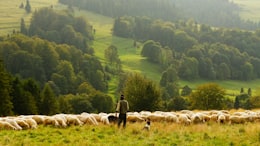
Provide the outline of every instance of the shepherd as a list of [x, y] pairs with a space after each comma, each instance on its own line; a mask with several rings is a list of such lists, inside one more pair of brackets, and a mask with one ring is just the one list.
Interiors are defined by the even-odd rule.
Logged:
[[122, 94], [120, 98], [120, 100], [117, 104], [116, 113], [119, 112], [118, 125], [119, 128], [122, 122], [123, 122], [123, 128], [124, 128], [126, 127], [127, 113], [129, 110], [129, 106], [128, 102], [125, 98], [123, 94]]

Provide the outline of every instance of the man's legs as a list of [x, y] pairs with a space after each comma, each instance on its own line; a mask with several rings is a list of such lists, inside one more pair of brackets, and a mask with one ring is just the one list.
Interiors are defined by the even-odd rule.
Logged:
[[122, 114], [119, 114], [118, 122], [118, 126], [119, 128], [122, 121]]
[[125, 129], [126, 125], [126, 114], [119, 114], [118, 125], [119, 128], [120, 126], [120, 125], [122, 122], [123, 120], [123, 126]]

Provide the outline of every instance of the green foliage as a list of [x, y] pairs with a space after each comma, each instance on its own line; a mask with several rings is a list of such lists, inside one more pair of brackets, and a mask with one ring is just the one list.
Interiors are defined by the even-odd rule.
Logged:
[[73, 110], [72, 113], [77, 114], [81, 114], [79, 113], [85, 112], [90, 113], [95, 111], [95, 110], [92, 105], [90, 101], [89, 102], [89, 97], [85, 94], [83, 95], [66, 95], [69, 97], [66, 97]]
[[177, 96], [175, 97], [170, 99], [170, 100], [167, 105], [167, 110], [170, 111], [174, 110], [177, 111], [188, 109], [188, 101], [182, 97], [181, 96]]
[[57, 98], [55, 95], [55, 94], [51, 88], [49, 84], [45, 84], [45, 85], [42, 91], [41, 92], [42, 103], [40, 109], [40, 113], [46, 115], [53, 115], [59, 113], [59, 107], [58, 103]]
[[88, 45], [93, 38], [92, 30], [92, 26], [89, 25], [83, 17], [76, 18], [65, 12], [61, 13], [56, 13], [53, 9], [47, 8], [43, 8], [35, 12], [34, 12], [29, 29], [29, 35], [32, 36], [36, 35], [44, 39], [46, 39], [50, 41], [55, 41], [55, 42], [60, 44], [65, 43], [67, 44], [76, 46], [77, 48], [82, 50], [83, 52], [87, 52], [87, 51], [89, 47]]
[[28, 0], [26, 2], [25, 9], [27, 13], [30, 13], [31, 12], [31, 8], [30, 1]]
[[138, 111], [147, 110], [152, 111], [159, 110], [161, 107], [161, 93], [159, 87], [152, 81], [147, 79], [143, 76], [137, 73], [133, 73], [135, 74], [129, 74], [124, 84], [124, 88], [123, 90], [124, 94], [129, 102], [130, 110], [133, 111]]
[[[209, 24], [213, 26], [223, 27], [244, 28], [250, 29], [254, 29], [258, 27], [257, 23], [248, 20], [246, 21], [242, 20], [239, 15], [239, 12], [244, 12], [240, 8], [240, 6], [233, 2], [227, 1], [210, 0], [212, 1], [204, 0], [198, 0], [195, 5], [192, 0], [184, 0], [186, 1], [177, 0], [173, 1], [169, 0], [165, 0], [162, 2], [159, 0], [142, 0], [141, 2], [137, 0], [128, 1], [114, 0], [109, 0], [105, 1], [99, 0], [94, 1], [92, 0], [86, 0], [84, 1], [80, 0], [76, 0], [72, 3], [68, 0], [60, 0], [58, 1], [69, 6], [74, 6], [93, 12], [106, 16], [114, 18], [127, 15], [130, 16], [144, 16], [149, 17], [155, 19], [159, 19], [169, 21], [183, 20], [189, 18], [193, 19], [199, 23], [204, 24]], [[141, 32], [144, 36], [146, 31], [141, 29]], [[252, 8], [247, 11], [253, 14], [257, 14], [258, 13], [250, 12]], [[244, 2], [247, 4], [250, 2]], [[138, 32], [140, 29], [137, 29]]]
[[24, 19], [22, 17], [20, 27], [20, 32], [23, 34], [27, 35], [28, 33], [28, 31], [26, 27]]
[[186, 85], [182, 88], [181, 92], [181, 96], [186, 96], [191, 94], [192, 93], [192, 89], [187, 85]]
[[154, 63], [159, 63], [161, 62], [162, 50], [161, 46], [160, 44], [155, 42], [151, 40], [145, 42], [143, 47], [141, 53], [142, 56], [147, 57], [148, 60]]
[[189, 98], [191, 103], [191, 108], [194, 109], [208, 110], [215, 109], [221, 109], [224, 107], [225, 103], [225, 90], [221, 87], [218, 85], [214, 83], [207, 83], [209, 84], [205, 84], [198, 86], [196, 90], [192, 93], [191, 94]]
[[239, 96], [238, 94], [235, 98], [235, 101], [234, 106], [236, 109], [240, 108], [247, 109], [251, 109], [250, 96], [248, 94], [241, 92]]
[[181, 61], [180, 67], [178, 71], [179, 76], [183, 79], [188, 80], [193, 80], [198, 78], [198, 62], [196, 58], [192, 57], [193, 58], [188, 57], [184, 57]]
[[113, 106], [114, 105], [113, 102], [112, 98], [109, 96], [100, 92], [97, 92], [89, 97], [91, 98], [89, 99], [92, 105], [95, 110], [96, 113], [105, 112], [107, 113], [112, 112], [115, 110]]
[[2, 60], [0, 60], [0, 77], [1, 75], [0, 82], [0, 112], [0, 116], [5, 116], [14, 114], [13, 113], [12, 108], [13, 110], [13, 105], [11, 101], [12, 97], [10, 95], [12, 89], [11, 84], [11, 76], [5, 69]]
[[24, 86], [18, 78], [15, 78], [12, 83], [12, 89], [13, 89], [11, 94], [12, 98], [12, 102], [14, 107], [13, 112], [18, 115], [34, 114], [38, 114], [38, 111], [36, 101], [31, 92], [24, 90], [23, 87]]

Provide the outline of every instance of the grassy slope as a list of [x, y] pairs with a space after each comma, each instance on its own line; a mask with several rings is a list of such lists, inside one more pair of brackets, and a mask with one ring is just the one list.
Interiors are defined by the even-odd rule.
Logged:
[[[105, 62], [104, 57], [104, 51], [108, 46], [112, 44], [118, 47], [119, 56], [123, 64], [123, 69], [126, 71], [133, 71], [141, 73], [147, 77], [147, 78], [152, 79], [158, 83], [160, 79], [161, 73], [160, 67], [154, 64], [147, 62], [144, 58], [140, 56], [141, 46], [137, 48], [133, 48], [133, 40], [112, 36], [111, 32], [113, 21], [113, 19], [89, 12], [83, 11], [79, 11], [75, 8], [76, 16], [85, 16], [89, 22], [89, 23], [93, 25], [96, 30], [95, 39], [93, 46], [95, 50], [95, 55], [103, 62]], [[0, 35], [6, 35], [14, 30], [12, 29], [19, 30], [20, 20], [23, 17], [28, 25], [31, 15], [32, 14], [27, 14], [24, 9], [19, 9], [19, 5], [21, 4], [22, 0], [16, 0], [8, 1], [0, 0]], [[231, 94], [235, 94], [239, 93], [241, 87], [245, 88], [245, 90], [252, 87], [253, 91], [259, 88], [259, 84], [260, 80], [255, 80], [249, 82], [227, 81], [213, 81], [217, 83], [221, 86], [227, 89], [227, 92]], [[29, 0], [33, 11], [41, 7], [49, 7], [53, 5], [55, 9], [65, 8], [63, 5], [57, 4], [58, 0]], [[186, 82], [188, 81], [180, 81], [180, 86], [188, 85], [193, 88], [196, 88], [198, 85], [212, 81], [198, 80], [199, 81]], [[109, 86], [109, 94], [113, 96], [117, 86], [117, 79], [113, 78]], [[248, 4], [244, 6], [253, 6], [248, 8], [253, 8], [260, 5], [253, 5], [258, 2], [255, 0], [250, 0], [246, 1], [240, 0], [235, 0], [235, 2], [246, 4]], [[255, 11], [258, 9], [250, 9], [251, 11]]]
[[[0, 0], [0, 35], [6, 35], [12, 33], [13, 30], [18, 31], [20, 31], [20, 26], [21, 18], [25, 18], [24, 19], [28, 27], [32, 14], [33, 13], [25, 13], [27, 12], [23, 9], [20, 9], [19, 6], [23, 3], [25, 7], [26, 1], [27, 0]], [[44, 7], [50, 7], [51, 5], [55, 7], [53, 8], [59, 8], [62, 6], [58, 4], [58, 0], [30, 0], [30, 3], [32, 12], [33, 12], [38, 9]]]
[[235, 3], [239, 4], [239, 5], [242, 9], [242, 13], [241, 11], [240, 15], [244, 20], [250, 20], [254, 21], [259, 22], [260, 18], [260, 1], [258, 0], [231, 0]]
[[[137, 48], [133, 48], [133, 40], [129, 39], [120, 38], [118, 37], [112, 36], [111, 32], [113, 21], [113, 19], [95, 14], [88, 12], [81, 11], [76, 14], [86, 16], [89, 21], [94, 27], [97, 30], [95, 36], [95, 40], [93, 46], [95, 49], [95, 55], [99, 57], [104, 62], [104, 51], [108, 46], [112, 44], [118, 47], [119, 55], [122, 61], [123, 65], [123, 69], [127, 71], [135, 71], [143, 74], [147, 77], [154, 80], [158, 83], [161, 75], [161, 71], [159, 67], [146, 61], [143, 57], [140, 56], [141, 47]], [[259, 83], [260, 80], [249, 81], [245, 82], [239, 81], [215, 81], [199, 80], [194, 81], [180, 81], [180, 86], [188, 85], [192, 88], [196, 88], [197, 86], [201, 84], [210, 82], [214, 82], [218, 84], [223, 88], [227, 89], [227, 93], [232, 94], [239, 94], [240, 90], [243, 86], [246, 92], [248, 88], [251, 88], [253, 91], [260, 87]], [[115, 79], [110, 84], [110, 92], [113, 96], [117, 84]]]

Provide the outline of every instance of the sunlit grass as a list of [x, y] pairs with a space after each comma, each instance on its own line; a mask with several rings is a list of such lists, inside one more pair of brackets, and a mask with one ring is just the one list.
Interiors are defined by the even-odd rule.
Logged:
[[260, 141], [260, 123], [251, 123], [231, 125], [228, 124], [220, 125], [216, 123], [201, 124], [185, 126], [180, 124], [172, 123], [161, 123], [153, 122], [150, 131], [146, 131], [142, 130], [145, 123], [127, 123], [126, 129], [118, 129], [116, 125], [103, 125], [93, 126], [89, 125], [79, 126], [74, 126], [63, 129], [59, 128], [39, 126], [38, 129], [33, 130], [11, 131], [4, 130], [0, 131], [0, 145], [7, 145], [11, 146], [18, 145], [30, 145], [45, 146], [60, 145], [58, 146], [66, 145], [70, 146], [95, 145], [101, 146], [128, 145], [142, 146], [147, 145], [178, 145], [187, 146], [191, 145], [198, 146], [205, 146], [210, 145], [219, 146], [240, 145], [257, 146]]
[[258, 22], [260, 21], [260, 1], [258, 0], [233, 0], [233, 2], [239, 4], [239, 5], [242, 9], [242, 12], [240, 13], [240, 17], [245, 20], [249, 20], [253, 21]]

